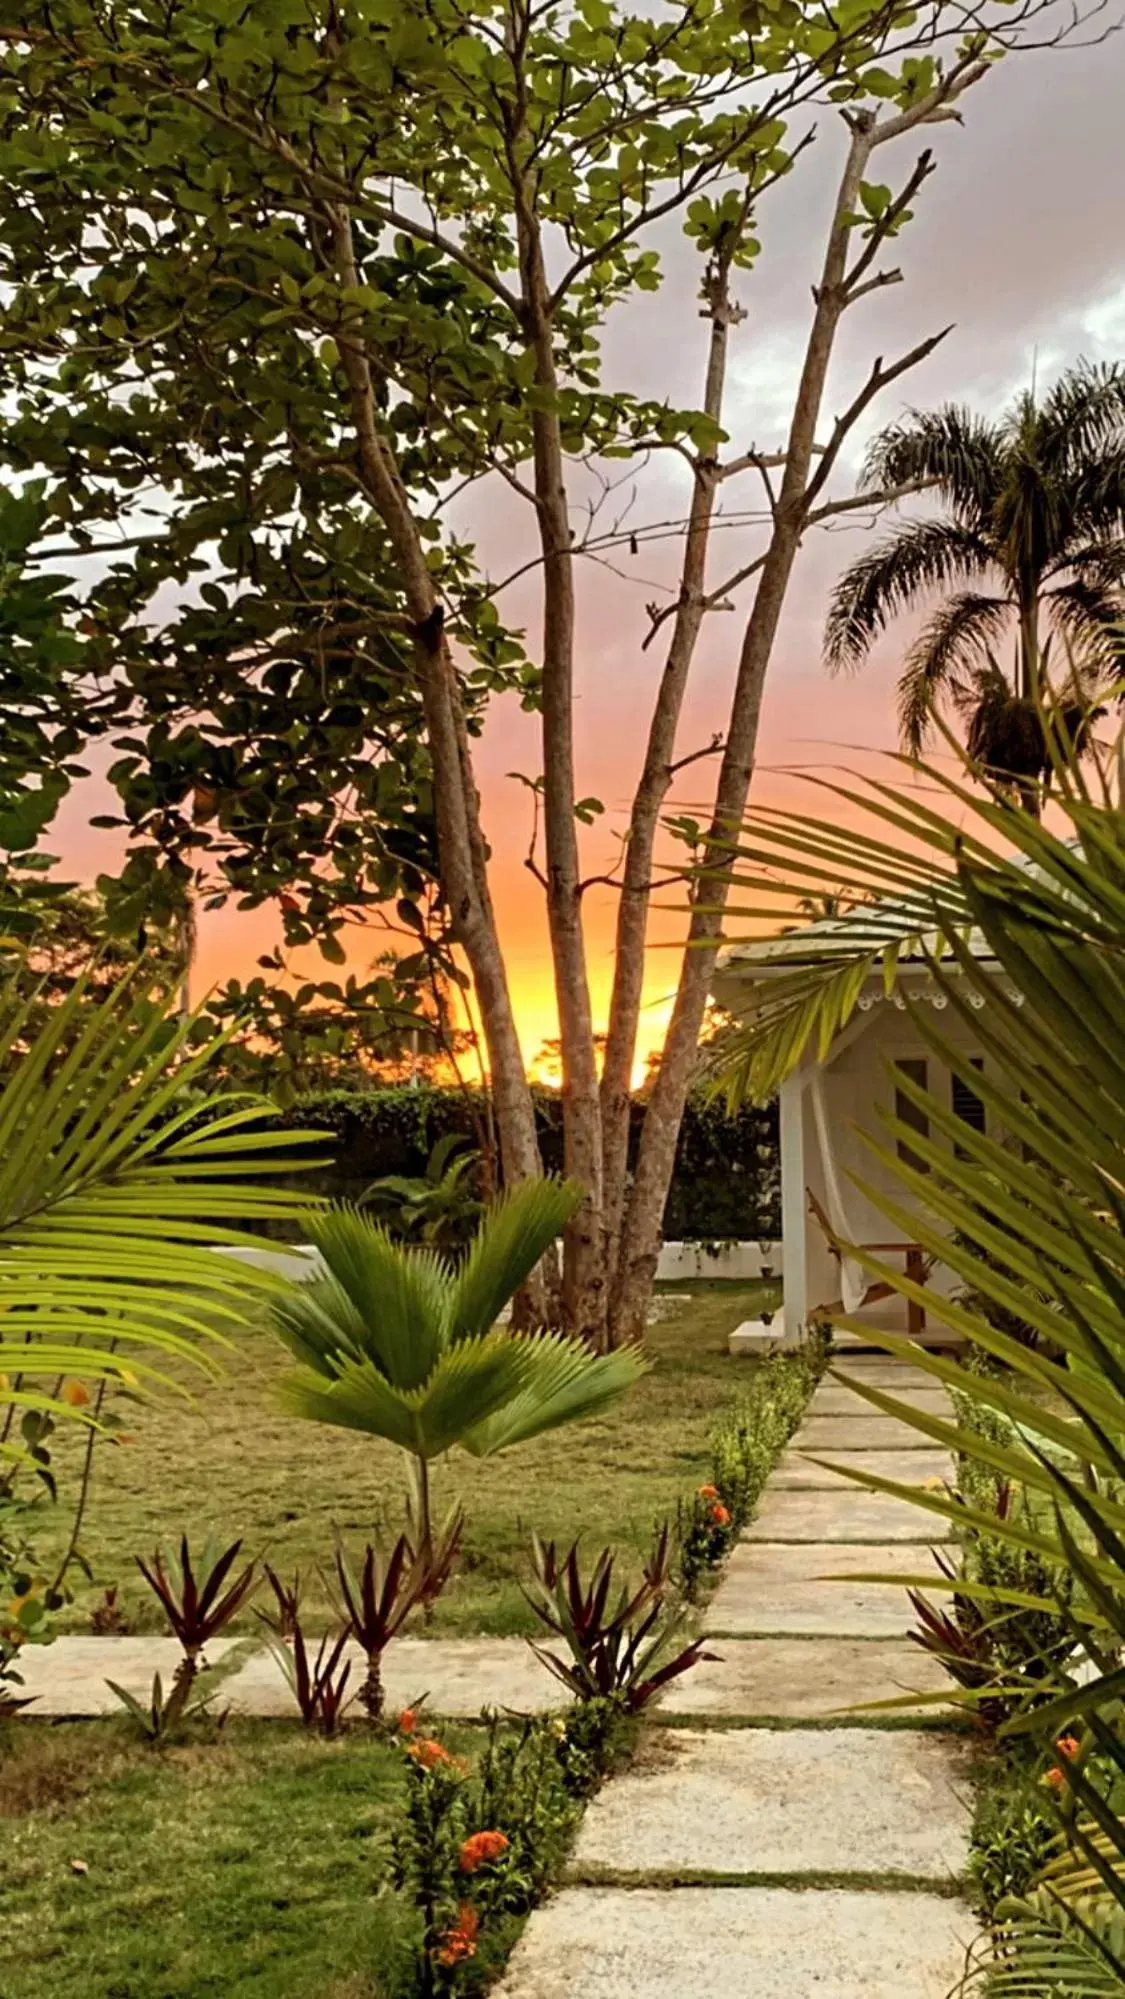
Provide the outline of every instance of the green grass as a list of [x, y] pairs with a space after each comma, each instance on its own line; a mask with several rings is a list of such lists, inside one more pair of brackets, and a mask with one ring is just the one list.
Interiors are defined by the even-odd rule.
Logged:
[[0, 1745], [0, 1877], [4, 1917], [0, 1948], [0, 1987], [5, 1999], [343, 1999], [399, 1999], [411, 1990], [409, 1959], [414, 1913], [387, 1889], [388, 1833], [401, 1785], [396, 1753], [386, 1743], [357, 1731], [328, 1743], [283, 1723], [232, 1722], [217, 1736], [158, 1753], [133, 1740], [122, 1723], [45, 1724], [22, 1719]]
[[[82, 1545], [95, 1582], [73, 1575], [76, 1592], [63, 1628], [87, 1629], [90, 1609], [107, 1584], [117, 1584], [134, 1630], [162, 1628], [157, 1606], [136, 1574], [133, 1556], [184, 1530], [200, 1546], [209, 1532], [243, 1540], [247, 1554], [264, 1554], [284, 1572], [330, 1562], [334, 1526], [351, 1542], [363, 1542], [375, 1521], [398, 1526], [406, 1482], [401, 1454], [373, 1440], [289, 1417], [278, 1409], [273, 1387], [287, 1360], [277, 1340], [261, 1329], [248, 1329], [226, 1361], [224, 1380], [195, 1390], [194, 1405], [170, 1398], [128, 1410], [129, 1442], [99, 1446]], [[456, 1453], [437, 1469], [437, 1505], [463, 1499], [470, 1521], [458, 1573], [436, 1609], [431, 1630], [437, 1634], [510, 1634], [534, 1628], [520, 1591], [529, 1534], [642, 1546], [659, 1518], [708, 1474], [707, 1442], [715, 1417], [748, 1383], [754, 1363], [727, 1355], [729, 1330], [767, 1302], [762, 1284], [698, 1284], [672, 1287], [690, 1296], [650, 1330], [651, 1373], [610, 1412], [479, 1463]], [[77, 1444], [66, 1437], [55, 1451], [61, 1501], [57, 1523], [39, 1536], [41, 1555], [61, 1547], [76, 1476]], [[314, 1615], [329, 1612], [325, 1592], [311, 1573], [307, 1602]]]

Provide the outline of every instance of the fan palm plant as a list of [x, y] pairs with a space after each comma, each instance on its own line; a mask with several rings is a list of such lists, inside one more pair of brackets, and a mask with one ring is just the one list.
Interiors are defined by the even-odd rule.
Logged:
[[414, 1463], [422, 1548], [432, 1541], [428, 1467], [457, 1446], [482, 1457], [602, 1409], [638, 1379], [648, 1364], [635, 1348], [598, 1356], [583, 1343], [551, 1331], [521, 1332], [498, 1326], [497, 1320], [580, 1204], [576, 1183], [546, 1177], [521, 1183], [490, 1204], [464, 1261], [455, 1268], [431, 1250], [403, 1246], [367, 1216], [343, 1206], [314, 1219], [309, 1234], [322, 1259], [325, 1273], [292, 1287], [272, 1307], [273, 1323], [299, 1365], [282, 1382], [283, 1403], [296, 1415], [368, 1433], [399, 1446]]
[[[927, 737], [936, 708], [948, 702], [967, 724], [967, 745], [978, 763], [1032, 785], [1050, 769], [1038, 710], [1053, 697], [1074, 726], [1101, 685], [1121, 671], [1125, 655], [1119, 630], [1125, 569], [1125, 366], [1078, 363], [1041, 399], [1027, 391], [995, 422], [950, 404], [932, 412], [916, 411], [875, 438], [864, 467], [862, 485], [873, 491], [928, 486], [944, 510], [935, 516], [902, 522], [846, 570], [833, 593], [825, 635], [826, 662], [833, 671], [861, 666], [875, 639], [894, 617], [941, 592], [940, 600], [907, 653], [899, 684], [901, 734], [908, 751], [918, 753]], [[1015, 673], [1010, 680], [997, 661], [997, 649], [1011, 626], [1016, 630]], [[1068, 658], [1052, 697], [1051, 634]]]

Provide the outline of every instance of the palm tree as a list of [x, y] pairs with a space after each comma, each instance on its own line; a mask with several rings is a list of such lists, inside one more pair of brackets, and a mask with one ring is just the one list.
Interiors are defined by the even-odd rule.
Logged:
[[413, 1460], [422, 1545], [431, 1543], [429, 1465], [457, 1446], [482, 1457], [599, 1410], [638, 1380], [649, 1364], [635, 1348], [597, 1356], [586, 1344], [552, 1331], [526, 1332], [500, 1327], [496, 1321], [579, 1206], [581, 1191], [574, 1182], [541, 1177], [518, 1184], [489, 1205], [465, 1260], [455, 1267], [433, 1251], [398, 1244], [373, 1219], [345, 1206], [315, 1218], [308, 1233], [324, 1264], [324, 1274], [294, 1285], [271, 1308], [275, 1328], [298, 1364], [282, 1382], [282, 1398], [291, 1413], [376, 1436], [397, 1445]]
[[[977, 762], [1028, 787], [1050, 769], [1040, 704], [1048, 702], [1062, 733], [1075, 733], [1097, 690], [1125, 664], [1121, 624], [1125, 570], [1125, 365], [1077, 363], [1040, 402], [1032, 390], [1021, 395], [996, 422], [953, 405], [909, 415], [876, 438], [865, 463], [862, 485], [876, 491], [927, 484], [945, 508], [937, 516], [903, 522], [848, 568], [835, 588], [826, 625], [825, 656], [831, 670], [858, 667], [891, 619], [939, 591], [945, 594], [908, 651], [898, 684], [902, 742], [913, 755], [923, 747], [937, 707], [947, 701], [967, 724], [967, 746]], [[998, 664], [996, 648], [1014, 624], [1016, 649], [1011, 679]], [[1051, 689], [1051, 641], [1068, 658], [1063, 687]]]

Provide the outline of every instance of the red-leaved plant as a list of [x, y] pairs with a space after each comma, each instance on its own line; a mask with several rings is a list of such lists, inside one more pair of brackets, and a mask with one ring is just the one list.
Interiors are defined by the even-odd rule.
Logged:
[[550, 1632], [565, 1642], [569, 1656], [565, 1658], [532, 1642], [533, 1652], [580, 1701], [614, 1700], [626, 1714], [638, 1714], [663, 1687], [702, 1660], [715, 1658], [698, 1638], [671, 1656], [664, 1656], [680, 1622], [679, 1614], [665, 1610], [670, 1576], [670, 1535], [667, 1523], [658, 1529], [638, 1587], [614, 1589], [616, 1554], [604, 1548], [595, 1560], [588, 1578], [583, 1576], [577, 1541], [560, 1560], [554, 1542], [543, 1543], [533, 1535], [532, 1551], [535, 1581], [524, 1594], [535, 1614]]

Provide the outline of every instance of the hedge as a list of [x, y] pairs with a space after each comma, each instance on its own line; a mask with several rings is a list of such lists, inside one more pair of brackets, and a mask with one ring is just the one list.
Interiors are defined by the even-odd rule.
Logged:
[[[675, 1170], [664, 1218], [665, 1238], [695, 1241], [774, 1238], [780, 1235], [777, 1106], [728, 1114], [720, 1103], [693, 1096], [689, 1101], [680, 1134]], [[339, 1198], [356, 1198], [373, 1180], [388, 1174], [422, 1175], [433, 1146], [443, 1135], [456, 1132], [475, 1142], [472, 1108], [461, 1091], [424, 1086], [365, 1091], [342, 1089], [311, 1093], [286, 1110], [285, 1120], [291, 1127], [329, 1131], [336, 1136], [336, 1154], [331, 1171], [312, 1177], [318, 1190]], [[534, 1092], [542, 1156], [547, 1170], [561, 1170], [563, 1162], [562, 1113], [558, 1093], [540, 1088]], [[643, 1103], [635, 1101], [631, 1120], [630, 1161], [634, 1161], [644, 1113]]]

